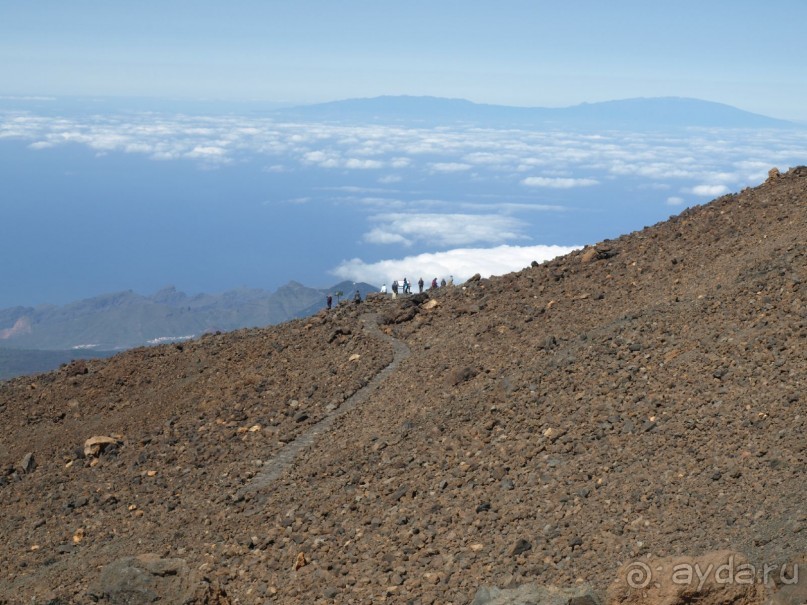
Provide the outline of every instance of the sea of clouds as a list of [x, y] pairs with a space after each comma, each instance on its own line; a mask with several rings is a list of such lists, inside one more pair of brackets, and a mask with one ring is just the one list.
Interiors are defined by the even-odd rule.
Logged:
[[[571, 215], [589, 200], [600, 202], [622, 182], [644, 191], [649, 204], [656, 204], [660, 216], [763, 181], [772, 165], [785, 169], [804, 162], [807, 155], [807, 129], [746, 130], [694, 129], [660, 132], [599, 131], [595, 132], [544, 131], [455, 126], [433, 128], [370, 124], [360, 125], [288, 121], [262, 116], [199, 116], [175, 114], [137, 113], [83, 117], [40, 115], [25, 111], [0, 111], [0, 139], [24, 141], [31, 152], [77, 144], [101, 154], [138, 154], [159, 162], [183, 161], [197, 163], [200, 170], [227, 170], [229, 166], [249, 163], [265, 174], [287, 175], [299, 171], [338, 175], [342, 184], [317, 188], [319, 198], [360, 209], [363, 218], [362, 257], [348, 258], [329, 268], [332, 276], [378, 284], [403, 276], [467, 278], [477, 272], [485, 275], [505, 273], [567, 252], [587, 241], [535, 242], [535, 226], [546, 216]], [[309, 190], [283, 200], [269, 199], [266, 204], [311, 204]], [[457, 182], [457, 196], [437, 196], [427, 183], [440, 183], [443, 192]], [[573, 220], [597, 220], [578, 213]], [[355, 174], [355, 186], [343, 183]], [[577, 205], [568, 203], [573, 191]]]

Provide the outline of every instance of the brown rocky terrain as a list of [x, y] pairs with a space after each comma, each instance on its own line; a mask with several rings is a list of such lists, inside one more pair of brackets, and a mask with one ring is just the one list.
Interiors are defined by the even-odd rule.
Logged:
[[[56, 372], [0, 383], [0, 603], [518, 603], [537, 602], [524, 585], [550, 587], [541, 602], [640, 602], [763, 603], [775, 590], [761, 587], [708, 597], [671, 588], [668, 577], [655, 577], [644, 592], [625, 588], [625, 565], [640, 562], [655, 572], [688, 555], [723, 562], [713, 551], [738, 551], [753, 566], [792, 564], [807, 552], [806, 424], [807, 330], [807, 168], [797, 168], [651, 227], [515, 273], [403, 299], [377, 298], [271, 328], [213, 335], [189, 343], [135, 350], [107, 360], [73, 363]], [[804, 593], [787, 586], [778, 593], [780, 602], [804, 602]]]

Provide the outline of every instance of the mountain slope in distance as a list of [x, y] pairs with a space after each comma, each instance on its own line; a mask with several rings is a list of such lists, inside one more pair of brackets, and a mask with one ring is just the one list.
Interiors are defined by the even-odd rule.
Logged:
[[367, 284], [341, 283], [327, 289], [307, 287], [292, 281], [272, 293], [259, 289], [242, 288], [218, 294], [199, 294], [190, 296], [171, 287], [164, 288], [151, 296], [145, 296], [129, 291], [101, 295], [62, 306], [18, 307], [0, 310], [0, 347], [23, 349], [55, 350], [84, 349], [106, 351], [184, 339], [205, 333], [274, 324], [318, 311], [324, 307], [327, 293], [342, 290], [352, 297], [352, 289], [359, 288], [363, 295], [377, 289]]

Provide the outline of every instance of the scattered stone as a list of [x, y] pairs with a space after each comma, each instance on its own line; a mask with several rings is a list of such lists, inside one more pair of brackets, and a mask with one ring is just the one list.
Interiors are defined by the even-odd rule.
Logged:
[[597, 251], [594, 247], [590, 247], [583, 251], [580, 257], [580, 261], [583, 263], [589, 263], [597, 258]]
[[88, 374], [89, 370], [88, 366], [86, 361], [82, 360], [74, 360], [68, 364], [65, 368], [65, 374], [69, 377], [75, 377], [84, 375]]
[[33, 472], [37, 465], [34, 456], [33, 452], [27, 452], [18, 465], [23, 474], [27, 474]]
[[405, 485], [400, 487], [391, 495], [391, 499], [396, 502], [401, 500], [407, 493], [409, 488]]
[[330, 599], [334, 599], [338, 596], [339, 592], [338, 588], [333, 587], [329, 587], [327, 588], [326, 588], [323, 594], [324, 594], [325, 598]]
[[452, 370], [449, 376], [449, 384], [453, 386], [457, 386], [462, 383], [469, 381], [477, 375], [477, 373], [474, 369], [467, 367], [456, 368]]
[[328, 344], [332, 343], [341, 337], [346, 337], [352, 335], [352, 331], [348, 328], [344, 327], [339, 327], [341, 328], [337, 328], [331, 332], [326, 341]]
[[524, 538], [519, 538], [516, 542], [510, 549], [510, 555], [515, 557], [524, 553], [532, 549], [532, 544]]
[[611, 247], [600, 244], [600, 245], [594, 247], [590, 247], [584, 250], [580, 257], [580, 262], [585, 264], [590, 263], [596, 260], [605, 260], [611, 258], [617, 254]]
[[102, 454], [105, 450], [111, 446], [116, 446], [120, 443], [117, 439], [107, 436], [94, 436], [87, 439], [84, 444], [83, 452], [86, 457], [97, 457]]
[[539, 347], [545, 350], [549, 350], [553, 349], [557, 346], [558, 342], [554, 335], [550, 335], [545, 337]]

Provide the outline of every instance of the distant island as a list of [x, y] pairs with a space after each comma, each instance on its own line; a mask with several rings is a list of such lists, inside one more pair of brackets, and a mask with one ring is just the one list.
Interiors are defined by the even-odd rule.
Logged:
[[272, 110], [272, 115], [287, 118], [349, 122], [355, 120], [380, 123], [399, 122], [420, 123], [424, 126], [454, 123], [473, 123], [499, 127], [530, 127], [574, 129], [612, 129], [617, 128], [658, 129], [697, 127], [746, 128], [803, 128], [799, 124], [746, 111], [725, 104], [684, 97], [635, 98], [583, 104], [563, 108], [520, 107], [473, 103], [467, 100], [425, 96], [381, 96], [372, 98], [352, 99]]

